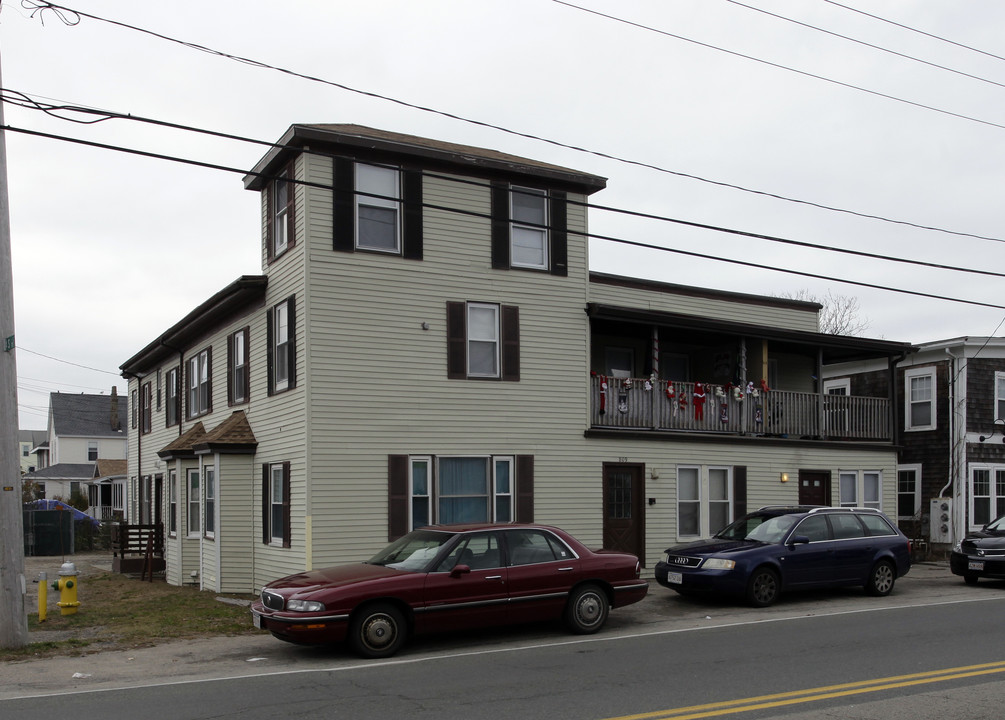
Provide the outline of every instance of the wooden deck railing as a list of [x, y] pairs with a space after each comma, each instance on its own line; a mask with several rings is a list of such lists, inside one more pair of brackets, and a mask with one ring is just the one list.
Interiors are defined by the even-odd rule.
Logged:
[[607, 387], [602, 399], [601, 376], [591, 377], [591, 426], [595, 428], [716, 433], [836, 440], [892, 441], [888, 399], [756, 389], [753, 393], [726, 386], [704, 385], [697, 394], [695, 383], [674, 382], [669, 396], [666, 381], [649, 382], [645, 379], [623, 379], [606, 378]]
[[113, 554], [113, 571], [127, 573], [141, 572], [144, 578], [149, 571], [151, 580], [154, 572], [161, 571], [165, 569], [164, 554], [164, 536], [162, 523], [143, 525], [121, 524], [112, 524], [111, 543]]

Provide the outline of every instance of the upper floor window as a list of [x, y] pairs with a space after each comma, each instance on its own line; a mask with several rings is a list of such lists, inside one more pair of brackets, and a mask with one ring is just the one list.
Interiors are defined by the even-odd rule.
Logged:
[[1005, 372], [996, 372], [995, 377], [995, 415], [994, 420], [1005, 420]]
[[88, 461], [92, 462], [98, 459], [98, 441], [88, 441]]
[[930, 367], [905, 371], [905, 430], [930, 430], [936, 428], [935, 409], [935, 369]]
[[188, 391], [187, 398], [188, 403], [187, 416], [193, 418], [210, 412], [212, 408], [211, 395], [211, 369], [210, 365], [211, 355], [210, 349], [207, 348], [189, 359], [187, 367], [188, 371], [187, 386]]
[[291, 182], [293, 174], [293, 168], [292, 163], [266, 187], [266, 239], [268, 260], [271, 261], [285, 252], [288, 248], [294, 244], [295, 228], [294, 184]]
[[295, 298], [291, 297], [270, 309], [267, 316], [268, 370], [268, 394], [272, 394], [294, 388], [296, 384], [296, 375]]
[[228, 336], [228, 404], [233, 405], [248, 402], [249, 390], [248, 344], [250, 332], [250, 328], [246, 327]]
[[139, 401], [139, 395], [138, 390], [133, 389], [130, 394], [130, 401], [131, 429], [135, 429], [138, 427]]
[[447, 313], [448, 357], [448, 378], [463, 378], [501, 379], [507, 381], [518, 381], [520, 377], [519, 311], [518, 307], [476, 302], [448, 302]]
[[145, 434], [150, 433], [152, 429], [152, 417], [153, 407], [152, 384], [148, 382], [142, 385], [140, 396], [140, 433]]
[[166, 397], [165, 406], [165, 423], [167, 427], [179, 424], [180, 420], [180, 405], [179, 400], [180, 384], [179, 382], [180, 368], [171, 368], [166, 375], [166, 382], [165, 393]]
[[511, 266], [539, 269], [548, 269], [548, 227], [547, 197], [545, 191], [526, 188], [513, 187], [511, 191]]
[[356, 249], [396, 253], [400, 253], [400, 223], [399, 219], [400, 205], [400, 171], [396, 168], [386, 167], [358, 163], [356, 167], [355, 186], [356, 217]]
[[418, 171], [388, 166], [363, 163], [344, 158], [335, 158], [333, 249], [346, 252], [373, 251], [421, 260], [423, 256], [422, 174]]
[[565, 193], [498, 183], [492, 186], [491, 194], [492, 232], [492, 267], [497, 268], [519, 268], [544, 270], [559, 276], [567, 276], [567, 206]]

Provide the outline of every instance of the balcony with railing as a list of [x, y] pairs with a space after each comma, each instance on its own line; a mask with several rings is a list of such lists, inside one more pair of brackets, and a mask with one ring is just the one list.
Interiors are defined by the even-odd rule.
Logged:
[[634, 378], [624, 379], [594, 375], [591, 379], [591, 425], [593, 429], [722, 434], [836, 441], [892, 442], [892, 434], [889, 399], [728, 386]]

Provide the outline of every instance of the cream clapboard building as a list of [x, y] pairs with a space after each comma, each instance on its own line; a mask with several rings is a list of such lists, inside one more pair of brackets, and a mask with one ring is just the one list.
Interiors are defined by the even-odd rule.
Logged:
[[817, 304], [615, 277], [589, 271], [586, 201], [606, 179], [492, 151], [349, 125], [293, 125], [245, 179], [246, 188], [262, 194], [262, 275], [239, 277], [121, 365], [133, 409], [129, 464], [132, 522], [163, 522], [168, 582], [224, 592], [250, 592], [276, 577], [307, 568], [363, 559], [406, 530], [432, 522], [530, 520], [560, 525], [591, 545], [630, 549], [651, 568], [669, 543], [710, 534], [749, 507], [797, 501], [895, 508], [897, 459], [891, 433], [890, 399], [824, 395], [816, 380], [825, 364], [866, 358], [888, 362], [910, 348], [902, 343], [820, 335]]

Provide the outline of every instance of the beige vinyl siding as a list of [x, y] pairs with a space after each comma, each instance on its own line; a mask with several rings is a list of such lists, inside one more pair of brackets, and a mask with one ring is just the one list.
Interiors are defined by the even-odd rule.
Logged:
[[778, 307], [746, 300], [741, 296], [733, 298], [725, 295], [721, 297], [676, 293], [669, 287], [666, 292], [599, 283], [591, 283], [589, 287], [589, 301], [599, 303], [632, 308], [675, 313], [763, 326], [770, 326], [808, 332], [818, 332], [818, 317], [816, 312], [788, 307]]
[[[489, 189], [427, 176], [424, 180], [424, 202], [480, 214], [483, 218], [426, 207], [424, 211], [424, 260], [416, 261], [378, 253], [333, 253], [329, 234], [331, 199], [327, 192], [308, 207], [312, 230], [309, 286], [311, 375], [310, 442], [312, 449], [311, 500], [315, 565], [365, 558], [387, 541], [387, 454], [486, 455], [536, 454], [539, 448], [581, 439], [587, 412], [585, 339], [588, 325], [582, 304], [586, 270], [585, 239], [569, 234], [569, 278], [539, 272], [491, 269]], [[518, 306], [520, 318], [521, 382], [446, 379], [446, 302], [474, 301]], [[570, 229], [584, 228], [582, 209], [570, 207]]]
[[218, 529], [214, 546], [214, 563], [219, 569], [219, 578], [215, 585], [215, 591], [229, 593], [249, 593], [257, 589], [254, 580], [254, 554], [251, 549], [261, 542], [261, 535], [254, 535], [253, 524], [249, 519], [260, 513], [261, 504], [255, 505], [255, 488], [260, 485], [260, 470], [256, 471], [255, 457], [251, 455], [217, 455], [218, 491]]

